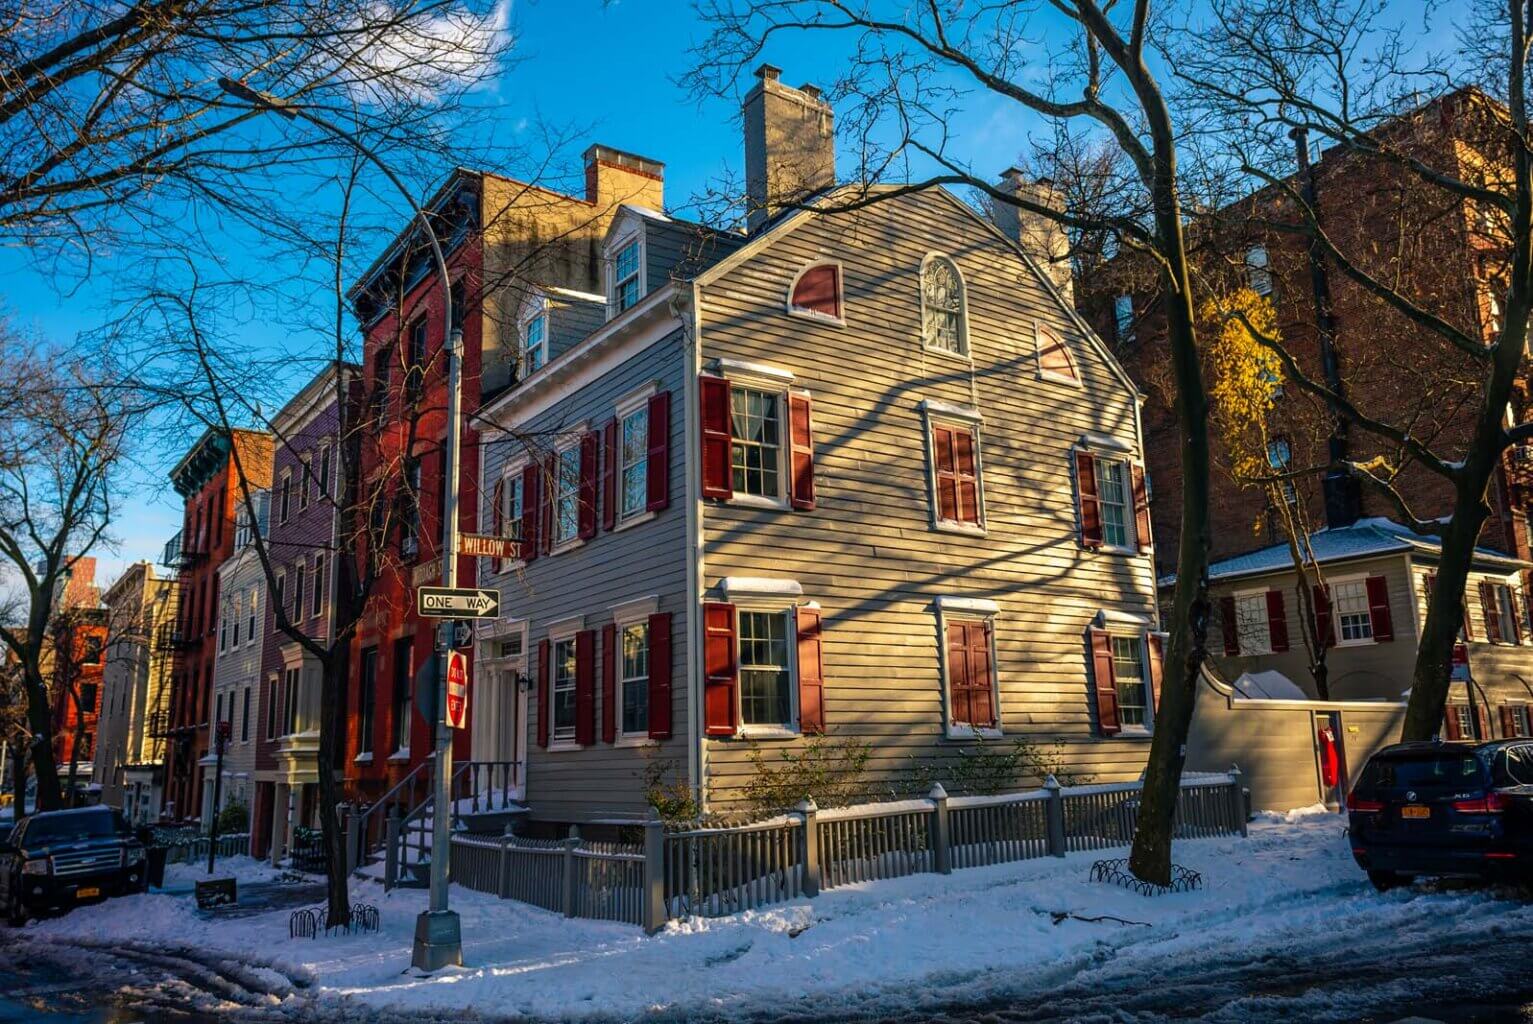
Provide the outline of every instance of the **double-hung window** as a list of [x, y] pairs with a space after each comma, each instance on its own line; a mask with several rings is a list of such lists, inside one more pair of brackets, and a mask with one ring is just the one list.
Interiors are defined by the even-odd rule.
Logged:
[[[1286, 437], [1279, 436], [1269, 440], [1267, 446], [1267, 458], [1269, 466], [1275, 474], [1285, 474], [1291, 469], [1292, 457], [1291, 445]], [[1283, 479], [1280, 485], [1283, 500], [1292, 507], [1297, 504], [1298, 498], [1294, 482], [1290, 479]]]
[[621, 626], [619, 634], [618, 681], [621, 714], [620, 735], [644, 737], [649, 733], [649, 626], [647, 621], [642, 620]]
[[375, 646], [364, 649], [361, 653], [359, 688], [359, 700], [357, 712], [357, 744], [358, 756], [371, 755], [373, 750], [374, 704], [376, 697], [378, 650]]
[[1132, 295], [1120, 294], [1115, 297], [1113, 305], [1115, 339], [1120, 345], [1132, 343], [1135, 315]]
[[747, 494], [776, 500], [781, 496], [781, 465], [783, 397], [781, 393], [736, 386], [730, 389], [731, 420], [732, 425], [731, 462], [732, 486], [735, 494]]
[[310, 615], [319, 616], [323, 608], [323, 604], [325, 588], [325, 556], [318, 552], [315, 556], [311, 586], [311, 602]]
[[577, 720], [576, 637], [571, 636], [554, 641], [552, 645], [552, 674], [551, 697], [552, 739], [556, 742], [574, 742], [576, 738]]
[[1331, 600], [1338, 627], [1339, 640], [1343, 643], [1360, 643], [1372, 640], [1373, 632], [1368, 594], [1365, 579], [1356, 579], [1333, 584], [1331, 588]]
[[1102, 456], [1094, 459], [1103, 543], [1109, 547], [1125, 549], [1134, 547], [1133, 522], [1134, 511], [1129, 478], [1129, 468], [1126, 460]]
[[611, 261], [611, 271], [610, 300], [614, 314], [621, 313], [637, 304], [642, 296], [641, 267], [641, 240], [637, 237], [633, 237], [619, 246], [614, 252]]
[[791, 673], [788, 612], [742, 610], [738, 612], [738, 655], [741, 722], [746, 726], [767, 726], [793, 728]]
[[1238, 595], [1234, 598], [1235, 622], [1238, 641], [1238, 653], [1242, 655], [1260, 655], [1272, 653], [1271, 628], [1266, 590], [1253, 593]]
[[1527, 704], [1520, 705], [1509, 705], [1507, 709], [1507, 719], [1511, 729], [1510, 736], [1521, 737], [1533, 736], [1533, 717]]
[[581, 471], [581, 447], [577, 444], [559, 452], [556, 458], [554, 488], [555, 545], [573, 541], [579, 537], [580, 525]]
[[406, 637], [395, 640], [392, 652], [393, 697], [392, 718], [396, 754], [410, 749], [411, 710], [413, 675], [413, 638]]
[[411, 403], [418, 401], [424, 389], [427, 342], [427, 323], [424, 317], [413, 323], [409, 328], [408, 347], [405, 371], [405, 384], [406, 402]]
[[513, 540], [520, 541], [523, 521], [525, 496], [523, 473], [519, 471], [503, 478], [502, 487], [502, 496], [503, 506], [500, 522], [500, 535]]
[[621, 521], [645, 512], [648, 506], [648, 466], [649, 418], [647, 405], [642, 405], [622, 417], [619, 424], [620, 446], [618, 469], [620, 475], [618, 485], [620, 499], [618, 517]]
[[1481, 594], [1482, 612], [1486, 619], [1488, 638], [1493, 642], [1516, 644], [1521, 642], [1515, 599], [1511, 589], [1507, 584], [1487, 581], [1481, 584]]
[[253, 587], [249, 590], [246, 611], [247, 616], [246, 627], [246, 634], [249, 639], [254, 639], [256, 621], [258, 588]]
[[290, 515], [290, 509], [292, 482], [290, 469], [284, 469], [281, 478], [279, 489], [279, 523], [286, 523]]
[[1273, 280], [1269, 265], [1268, 251], [1264, 245], [1255, 245], [1248, 250], [1245, 256], [1245, 266], [1248, 284], [1258, 295], [1269, 296], [1273, 289]]
[[304, 611], [304, 584], [305, 566], [303, 562], [299, 561], [293, 567], [291, 620], [295, 625], [302, 620]]
[[252, 696], [252, 688], [249, 684], [243, 688], [241, 720], [240, 739], [242, 743], [250, 741], [250, 723]]
[[326, 443], [318, 448], [319, 456], [316, 484], [316, 498], [321, 500], [329, 497], [330, 489], [331, 447]]
[[301, 667], [291, 667], [285, 670], [284, 683], [284, 704], [282, 720], [283, 724], [283, 735], [292, 735], [298, 731], [299, 720], [300, 692], [302, 673]]
[[1122, 726], [1146, 728], [1148, 724], [1149, 691], [1146, 681], [1144, 650], [1144, 640], [1138, 636], [1111, 635], [1110, 639], [1112, 649], [1113, 671], [1118, 693], [1118, 707]]
[[922, 329], [924, 343], [927, 348], [958, 355], [967, 355], [965, 291], [963, 282], [955, 263], [945, 256], [931, 255], [922, 263], [921, 274]]
[[524, 322], [523, 326], [521, 374], [524, 379], [543, 367], [547, 360], [548, 313], [539, 313]]
[[401, 522], [399, 545], [400, 557], [413, 558], [419, 551], [421, 491], [421, 461], [416, 458], [408, 458], [405, 464], [405, 473], [397, 497]]
[[310, 490], [314, 476], [314, 472], [311, 455], [305, 453], [300, 462], [300, 476], [298, 490], [298, 508], [301, 512], [308, 507]]

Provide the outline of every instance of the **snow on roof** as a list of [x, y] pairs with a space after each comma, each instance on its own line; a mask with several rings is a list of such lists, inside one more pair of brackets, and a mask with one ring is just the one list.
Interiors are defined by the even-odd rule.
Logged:
[[[1434, 556], [1441, 553], [1441, 541], [1437, 537], [1416, 533], [1403, 525], [1382, 517], [1363, 518], [1348, 527], [1322, 529], [1309, 535], [1313, 560], [1322, 565], [1364, 557], [1399, 552], [1419, 552]], [[1292, 557], [1286, 541], [1212, 563], [1209, 568], [1209, 579], [1215, 580], [1263, 574], [1292, 568]], [[1475, 561], [1509, 569], [1526, 568], [1532, 564], [1486, 548], [1475, 548]], [[1158, 581], [1161, 586], [1175, 585], [1176, 574], [1169, 574]]]
[[1311, 699], [1299, 686], [1284, 674], [1275, 670], [1265, 670], [1256, 672], [1244, 672], [1233, 681], [1236, 699], [1284, 700], [1307, 701]]
[[541, 286], [541, 290], [550, 295], [583, 302], [606, 305], [606, 296], [556, 286]]

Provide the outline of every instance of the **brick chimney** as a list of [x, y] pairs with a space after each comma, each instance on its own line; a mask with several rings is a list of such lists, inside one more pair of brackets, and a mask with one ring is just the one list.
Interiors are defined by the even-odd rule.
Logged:
[[[1068, 238], [1062, 224], [1042, 214], [1033, 212], [992, 197], [992, 221], [1009, 238], [1016, 242], [1040, 267], [1062, 294], [1066, 302], [1073, 304], [1072, 270]], [[1047, 208], [1064, 211], [1063, 194], [1046, 178], [1029, 181], [1024, 171], [1012, 166], [1002, 173], [998, 190]]]
[[599, 144], [593, 144], [583, 154], [585, 173], [585, 198], [587, 202], [613, 208], [624, 203], [640, 206], [660, 212], [664, 209], [663, 181], [664, 163]]
[[751, 233], [758, 231], [786, 207], [835, 184], [833, 112], [817, 87], [807, 84], [794, 89], [779, 82], [780, 69], [765, 63], [754, 72], [759, 81], [746, 96], [742, 108], [745, 138], [747, 224]]

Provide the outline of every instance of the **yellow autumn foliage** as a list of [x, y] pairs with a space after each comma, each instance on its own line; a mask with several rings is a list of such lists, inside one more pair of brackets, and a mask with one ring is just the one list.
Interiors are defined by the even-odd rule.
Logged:
[[1276, 354], [1258, 341], [1251, 328], [1272, 339], [1279, 338], [1275, 312], [1269, 299], [1244, 286], [1229, 294], [1206, 300], [1200, 309], [1204, 337], [1209, 338], [1208, 363], [1210, 370], [1209, 394], [1213, 418], [1229, 455], [1231, 472], [1238, 482], [1254, 485], [1272, 470], [1268, 462], [1269, 418], [1283, 385], [1283, 366]]

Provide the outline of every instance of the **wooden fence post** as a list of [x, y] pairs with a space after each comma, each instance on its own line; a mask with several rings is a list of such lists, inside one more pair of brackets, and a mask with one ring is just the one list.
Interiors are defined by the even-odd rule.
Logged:
[[647, 934], [654, 934], [663, 927], [668, 916], [665, 901], [665, 849], [664, 826], [657, 809], [651, 806], [645, 826], [644, 851], [642, 925]]
[[562, 909], [565, 917], [576, 917], [577, 876], [575, 851], [580, 847], [580, 834], [578, 826], [571, 825], [569, 836], [563, 843], [563, 854], [562, 858], [563, 878]]
[[931, 834], [934, 868], [937, 873], [950, 874], [952, 870], [950, 824], [948, 804], [948, 794], [939, 782], [934, 784], [927, 797], [934, 803]]
[[807, 797], [795, 807], [802, 819], [800, 849], [803, 868], [802, 891], [807, 898], [819, 895], [821, 883], [820, 849], [817, 822], [817, 807], [812, 798]]
[[1230, 786], [1231, 794], [1231, 806], [1241, 838], [1247, 837], [1248, 833], [1249, 805], [1250, 792], [1241, 785], [1242, 773], [1237, 764], [1233, 764], [1229, 773], [1233, 779]]
[[361, 859], [361, 815], [356, 805], [351, 805], [348, 811], [346, 821], [346, 869], [348, 874], [354, 873]]
[[504, 829], [500, 844], [496, 895], [501, 899], [508, 898], [510, 861], [509, 851], [512, 841], [512, 825], [507, 824]]
[[401, 823], [398, 804], [391, 804], [385, 822], [385, 891], [391, 890], [397, 885], [399, 866], [399, 846]]
[[1049, 853], [1053, 856], [1064, 857], [1066, 852], [1065, 818], [1061, 786], [1053, 774], [1049, 774], [1042, 786], [1049, 796], [1046, 802], [1046, 815]]

